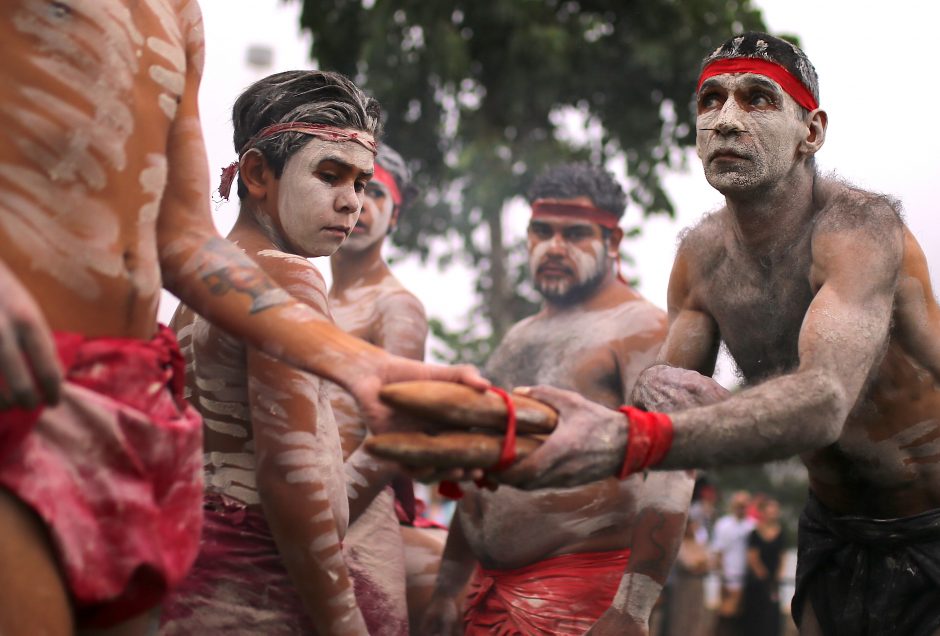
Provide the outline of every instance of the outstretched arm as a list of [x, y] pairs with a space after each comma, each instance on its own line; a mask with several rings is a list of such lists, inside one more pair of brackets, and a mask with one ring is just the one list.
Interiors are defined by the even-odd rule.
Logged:
[[462, 529], [458, 510], [453, 517], [444, 550], [433, 595], [422, 619], [420, 633], [429, 636], [457, 636], [464, 633], [462, 619], [458, 602], [465, 587], [473, 571], [476, 561], [468, 544]]
[[[798, 344], [800, 364], [797, 371], [746, 390], [715, 405], [681, 411], [673, 415], [674, 440], [659, 469], [707, 467], [769, 461], [827, 446], [839, 438], [847, 416], [885, 350], [902, 253], [902, 227], [893, 209], [874, 203], [855, 211], [841, 227], [817, 227], [813, 245], [813, 265], [810, 282], [817, 291], [804, 318]], [[571, 486], [616, 473], [623, 461], [628, 434], [624, 416], [571, 395], [562, 396], [539, 389], [530, 394], [560, 408], [560, 425], [542, 447], [499, 478], [525, 488]], [[591, 440], [595, 439], [607, 441], [607, 449]]]
[[612, 604], [588, 633], [592, 636], [623, 634], [649, 634], [649, 617], [665, 583], [681, 543], [694, 481], [686, 471], [670, 471], [632, 477], [637, 483], [638, 511], [633, 526], [633, 536], [629, 561]]
[[[684, 471], [670, 471], [631, 476], [632, 489], [637, 498], [637, 512], [632, 527], [631, 554], [617, 593], [611, 606], [588, 633], [593, 636], [602, 636], [606, 634], [648, 634], [650, 615], [678, 553], [683, 538], [694, 481], [692, 473]], [[681, 393], [671, 398], [663, 394], [650, 395], [646, 406], [652, 410], [674, 410], [679, 399], [683, 406], [699, 406], [724, 399], [727, 395], [719, 393], [710, 397], [697, 396], [692, 393]]]

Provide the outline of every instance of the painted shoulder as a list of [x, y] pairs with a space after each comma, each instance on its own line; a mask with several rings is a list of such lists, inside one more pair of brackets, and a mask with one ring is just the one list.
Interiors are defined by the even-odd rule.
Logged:
[[313, 307], [332, 320], [329, 307], [326, 282], [319, 270], [307, 259], [301, 256], [273, 249], [263, 249], [254, 254], [254, 259], [276, 283], [282, 287], [295, 298]]
[[383, 283], [381, 291], [376, 301], [377, 308], [383, 315], [392, 316], [397, 314], [420, 315], [426, 322], [426, 309], [418, 297], [404, 286], [394, 275], [390, 275]]
[[726, 251], [726, 235], [730, 230], [727, 207], [721, 207], [720, 209], [705, 213], [696, 224], [685, 229], [678, 236], [676, 263], [682, 265], [684, 271], [691, 273], [698, 272], [704, 274], [714, 271], [724, 258]]

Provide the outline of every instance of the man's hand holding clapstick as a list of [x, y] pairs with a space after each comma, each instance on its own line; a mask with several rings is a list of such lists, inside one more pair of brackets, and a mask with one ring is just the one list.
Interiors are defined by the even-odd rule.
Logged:
[[[484, 391], [446, 382], [409, 382], [384, 386], [380, 395], [383, 402], [402, 415], [425, 424], [424, 432], [402, 432], [377, 435], [366, 441], [367, 449], [377, 456], [398, 462], [414, 470], [419, 477], [429, 481], [446, 471], [452, 477], [455, 469], [464, 469], [463, 477], [479, 479], [486, 470], [487, 481], [496, 481], [527, 489], [574, 486], [616, 475], [622, 478], [658, 463], [668, 450], [672, 437], [672, 428], [668, 416], [627, 407], [614, 411], [591, 402], [575, 393], [549, 387], [519, 387], [511, 395], [494, 388]], [[628, 429], [634, 433], [634, 444], [628, 444]], [[457, 490], [445, 485], [445, 494], [457, 494]]]

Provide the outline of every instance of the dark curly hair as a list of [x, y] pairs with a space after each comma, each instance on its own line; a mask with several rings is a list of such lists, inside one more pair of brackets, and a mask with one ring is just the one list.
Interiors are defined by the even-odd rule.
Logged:
[[625, 192], [610, 172], [601, 167], [584, 162], [558, 164], [547, 169], [537, 176], [529, 190], [528, 199], [530, 203], [543, 198], [568, 199], [584, 196], [589, 197], [595, 206], [621, 218], [626, 208], [627, 198]]

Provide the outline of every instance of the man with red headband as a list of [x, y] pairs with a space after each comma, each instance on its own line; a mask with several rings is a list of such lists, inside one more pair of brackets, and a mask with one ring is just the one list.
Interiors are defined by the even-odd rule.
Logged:
[[[467, 486], [450, 531], [434, 599], [422, 633], [439, 634], [647, 634], [649, 617], [681, 542], [693, 481], [684, 471], [608, 480], [578, 488], [528, 493], [504, 485], [494, 492]], [[625, 210], [626, 196], [614, 177], [601, 168], [578, 163], [556, 166], [536, 179], [530, 193], [532, 215], [528, 230], [528, 253], [533, 282], [545, 301], [541, 312], [515, 325], [489, 359], [486, 372], [492, 381], [506, 387], [544, 383], [578, 392], [613, 408], [625, 402], [639, 373], [655, 359], [666, 330], [665, 314], [641, 297], [619, 275], [618, 252], [623, 233], [617, 223]], [[456, 605], [464, 585], [475, 570], [462, 617]]]
[[[350, 570], [371, 569], [382, 571], [376, 577], [394, 587], [393, 593], [403, 609], [406, 601], [412, 634], [432, 591], [446, 533], [418, 516], [412, 481], [399, 473], [397, 465], [376, 460], [362, 461], [370, 456], [357, 452], [368, 432], [358, 407], [348, 393], [339, 389], [333, 392], [332, 404], [343, 445], [351, 510], [372, 501], [365, 513], [350, 526], [344, 545]], [[422, 361], [428, 330], [427, 320], [422, 303], [398, 281], [383, 258], [382, 251], [386, 238], [395, 228], [400, 214], [415, 194], [408, 168], [400, 155], [384, 143], [379, 149], [374, 165], [374, 176], [366, 188], [362, 212], [348, 239], [331, 258], [332, 284], [329, 295], [330, 307], [337, 325], [352, 334], [397, 355]], [[372, 499], [370, 488], [381, 492]]]
[[819, 108], [816, 72], [801, 50], [768, 34], [748, 33], [728, 40], [705, 60], [697, 94], [697, 149], [710, 184], [725, 196], [726, 205], [683, 235], [669, 285], [669, 332], [657, 365], [644, 372], [634, 390], [634, 402], [652, 409], [664, 398], [677, 404], [714, 390], [712, 375], [720, 342], [725, 344], [749, 386], [715, 405], [665, 413], [610, 410], [569, 393], [539, 387], [530, 393], [561, 409], [561, 425], [540, 450], [500, 477], [529, 487], [575, 485], [589, 479], [644, 470], [723, 466], [774, 460], [800, 454], [810, 473], [809, 499], [800, 522], [798, 571], [793, 615], [803, 634], [904, 635], [936, 634], [940, 628], [940, 340], [940, 311], [934, 299], [924, 254], [898, 214], [898, 203], [818, 174], [814, 158], [826, 138], [827, 114]]

